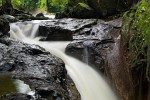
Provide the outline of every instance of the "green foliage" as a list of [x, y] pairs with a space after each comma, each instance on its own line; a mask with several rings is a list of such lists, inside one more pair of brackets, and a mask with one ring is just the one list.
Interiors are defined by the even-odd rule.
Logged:
[[148, 88], [145, 84], [147, 84], [150, 79], [150, 5], [150, 1], [146, 0], [141, 0], [136, 7], [137, 8], [133, 8], [129, 11], [125, 13], [123, 17], [124, 19], [122, 29], [122, 39], [128, 55], [127, 56], [127, 60], [128, 60], [131, 73], [133, 82], [134, 90], [134, 99], [132, 100], [143, 100], [143, 94], [145, 93], [146, 96], [145, 90], [146, 92]]
[[55, 12], [53, 13], [58, 12], [59, 12], [64, 10], [65, 6], [68, 2], [68, 0], [12, 0], [12, 3], [15, 8], [23, 9], [27, 11], [33, 11], [37, 9], [47, 10], [51, 12]]
[[146, 1], [147, 0], [142, 0], [140, 5], [137, 10], [135, 14], [135, 17], [134, 26], [137, 27], [137, 32], [139, 32], [143, 37], [143, 41], [145, 41], [145, 43], [147, 46], [147, 65], [146, 72], [147, 70], [146, 75], [148, 80], [150, 80], [150, 8], [149, 6], [150, 2]]
[[81, 7], [86, 8], [84, 9], [92, 10], [92, 8], [90, 7], [88, 7], [90, 6], [85, 3], [80, 3], [82, 2], [78, 3]]
[[2, 5], [2, 0], [0, 0], [0, 5]]
[[68, 2], [68, 0], [51, 0], [51, 2], [49, 2], [48, 7], [48, 11], [51, 12], [59, 12], [63, 11]]
[[129, 54], [129, 57], [130, 65], [133, 69], [137, 70], [142, 69], [140, 70], [145, 70], [144, 76], [147, 77], [147, 80], [150, 80], [150, 8], [149, 6], [150, 2], [145, 0], [142, 0], [139, 4], [136, 9], [132, 9], [131, 11], [125, 13], [124, 18], [124, 23], [122, 31], [123, 35], [125, 41], [127, 41], [127, 46]]
[[14, 7], [20, 8], [22, 4], [22, 1], [20, 0], [12, 0], [12, 3]]

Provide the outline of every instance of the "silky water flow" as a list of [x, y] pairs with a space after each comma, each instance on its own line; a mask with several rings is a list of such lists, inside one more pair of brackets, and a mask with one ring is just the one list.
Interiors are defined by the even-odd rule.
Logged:
[[56, 42], [44, 42], [38, 41], [38, 39], [33, 37], [38, 33], [38, 29], [40, 21], [31, 21], [29, 22], [23, 22], [11, 23], [10, 26], [11, 27], [10, 32], [12, 38], [15, 38], [29, 44], [36, 44], [44, 48], [52, 54], [60, 58], [65, 62], [65, 66], [69, 75], [73, 80], [78, 90], [81, 95], [81, 99], [84, 100], [118, 100], [118, 99], [113, 91], [101, 75], [91, 67], [88, 65], [76, 59], [66, 55], [64, 52], [66, 47], [69, 42], [58, 41]]

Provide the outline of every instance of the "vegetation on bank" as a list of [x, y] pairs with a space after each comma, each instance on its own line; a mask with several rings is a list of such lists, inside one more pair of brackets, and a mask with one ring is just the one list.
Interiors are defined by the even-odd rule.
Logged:
[[127, 51], [128, 55], [127, 59], [128, 59], [130, 69], [131, 69], [132, 78], [133, 82], [134, 91], [135, 91], [133, 100], [142, 100], [142, 98], [145, 98], [145, 100], [149, 100], [150, 99], [148, 96], [149, 89], [150, 73], [150, 1], [148, 0], [141, 0], [138, 5], [135, 6], [129, 11], [124, 14], [124, 22], [122, 30], [122, 34], [123, 40], [125, 43], [125, 47]]
[[[124, 18], [124, 23], [125, 21], [123, 28], [123, 37], [128, 37], [125, 39], [128, 40], [128, 47], [129, 51], [133, 51], [130, 53], [130, 57], [135, 59], [130, 59], [133, 65], [133, 67], [140, 66], [144, 66], [140, 64], [145, 64], [143, 63], [147, 62], [147, 72], [146, 76], [149, 81], [150, 79], [150, 75], [148, 68], [149, 70], [150, 60], [150, 8], [149, 6], [150, 2], [145, 0], [143, 0], [137, 5], [139, 5], [137, 9], [134, 8], [130, 11], [125, 13]], [[129, 41], [127, 38], [130, 37]]]

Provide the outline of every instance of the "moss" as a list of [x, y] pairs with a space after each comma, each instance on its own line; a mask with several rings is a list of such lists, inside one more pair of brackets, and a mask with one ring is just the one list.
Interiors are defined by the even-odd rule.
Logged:
[[[122, 28], [122, 36], [123, 40], [125, 43], [124, 48], [125, 46], [126, 51], [128, 54], [128, 59], [130, 70], [132, 77], [133, 84], [135, 91], [134, 95], [135, 95], [134, 99], [137, 100], [142, 100], [143, 96], [144, 98], [144, 93], [146, 96], [148, 90], [147, 85], [149, 84], [148, 81], [150, 81], [150, 1], [142, 0], [141, 0], [136, 7], [125, 13], [123, 17], [124, 19], [123, 27]], [[136, 96], [137, 95], [139, 96]]]
[[142, 40], [143, 42], [144, 40], [146, 47], [147, 45], [147, 52], [146, 50], [147, 54], [147, 57], [146, 55], [147, 60], [146, 75], [147, 78], [150, 82], [150, 2], [145, 0], [142, 0], [142, 1], [135, 14], [135, 20], [133, 26], [133, 27], [137, 27], [137, 31], [139, 34], [139, 35], [143, 37]]
[[[124, 23], [122, 29], [122, 36], [125, 38], [123, 38], [126, 42], [126, 46], [128, 50], [129, 54], [129, 60], [132, 68], [133, 67], [138, 67], [136, 66], [142, 67], [141, 63], [142, 64], [146, 63], [147, 66], [146, 67], [147, 71], [145, 72], [147, 73], [146, 76], [149, 81], [150, 72], [149, 74], [150, 68], [149, 69], [150, 61], [150, 11], [149, 2], [145, 0], [142, 0], [139, 4], [138, 8], [136, 9], [132, 9], [132, 10], [125, 13], [124, 16]], [[143, 67], [145, 67], [144, 65]]]

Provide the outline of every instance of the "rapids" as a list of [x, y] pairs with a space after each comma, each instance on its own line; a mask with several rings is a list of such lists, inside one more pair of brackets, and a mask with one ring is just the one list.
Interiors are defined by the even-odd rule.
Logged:
[[[85, 64], [78, 60], [69, 56], [68, 56], [64, 53], [65, 49], [65, 48], [69, 42], [58, 41], [56, 42], [42, 42], [37, 40], [40, 38], [35, 38], [37, 33], [38, 33], [38, 29], [40, 21], [36, 21], [32, 22], [32, 21], [30, 22], [22, 22], [12, 23], [10, 24], [11, 28], [10, 32], [11, 36], [12, 37], [22, 41], [29, 44], [35, 44], [40, 46], [44, 48], [51, 53], [56, 56], [62, 59], [65, 63], [67, 71], [69, 75], [73, 80], [78, 90], [81, 95], [82, 100], [118, 100], [114, 92], [113, 91], [101, 75], [91, 67], [86, 64]], [[88, 57], [88, 55], [85, 49], [86, 56], [87, 55]], [[85, 59], [86, 61], [89, 59]]]

